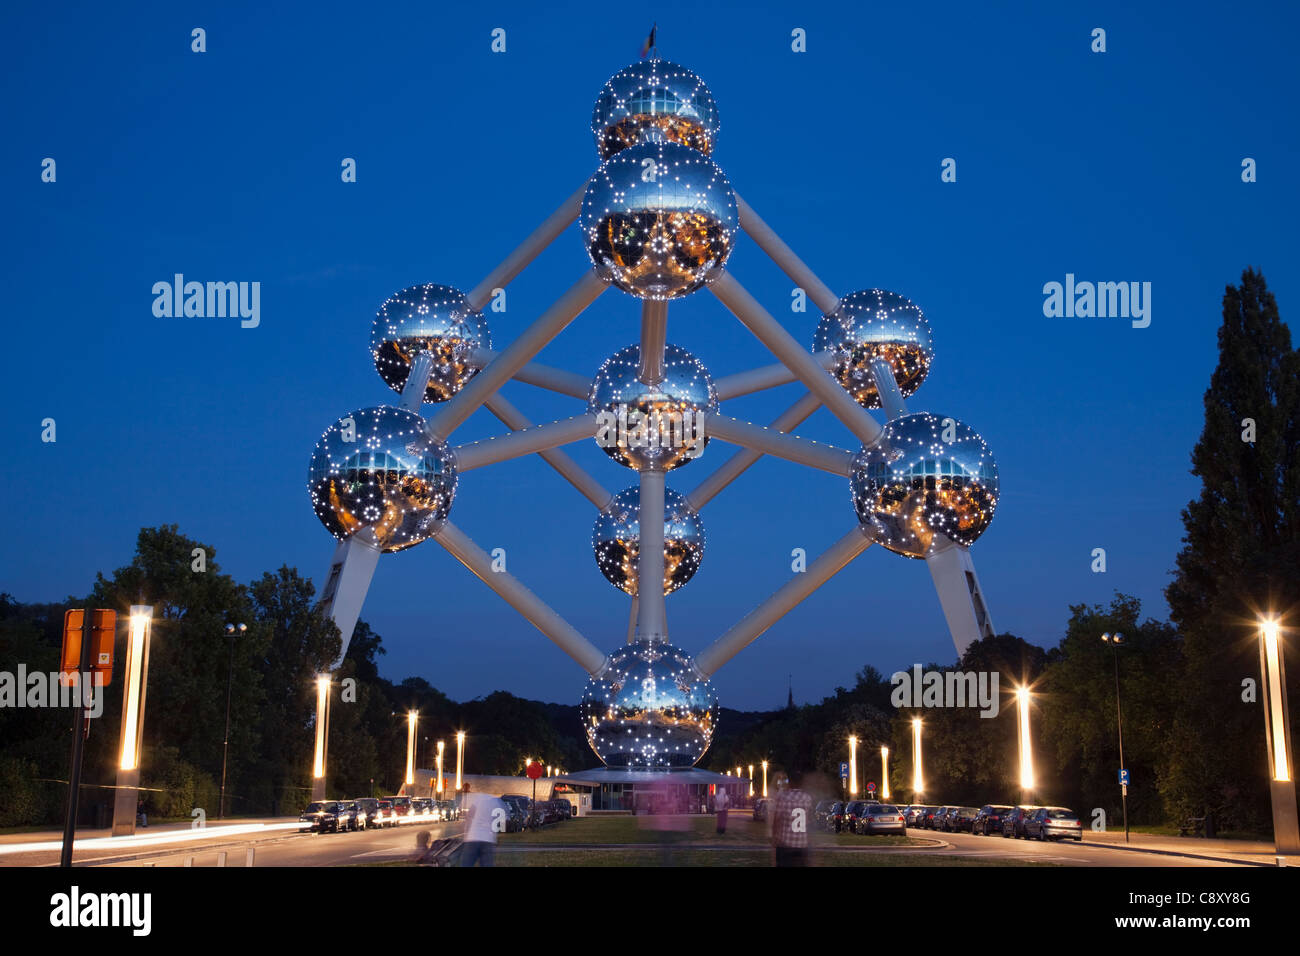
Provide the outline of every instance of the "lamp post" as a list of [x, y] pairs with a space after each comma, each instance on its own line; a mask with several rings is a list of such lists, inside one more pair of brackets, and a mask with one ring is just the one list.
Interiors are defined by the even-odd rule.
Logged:
[[415, 756], [418, 720], [418, 711], [410, 710], [407, 715], [408, 731], [408, 743], [404, 783], [406, 787], [413, 787], [415, 782], [414, 772], [415, 768]]
[[247, 625], [243, 623], [226, 625], [225, 632], [229, 639], [228, 683], [227, 688], [225, 728], [223, 747], [222, 774], [220, 790], [218, 820], [222, 820], [224, 816], [224, 802], [227, 778], [227, 760], [230, 725], [230, 716], [233, 675], [233, 656], [236, 636], [243, 636], [247, 630]]
[[123, 707], [119, 765], [114, 806], [113, 835], [132, 835], [135, 831], [139, 793], [140, 758], [145, 709], [153, 606], [133, 605], [130, 610]]
[[1300, 818], [1298, 818], [1291, 745], [1285, 674], [1285, 651], [1278, 622], [1271, 617], [1260, 621], [1260, 656], [1265, 708], [1265, 730], [1270, 776], [1270, 796], [1274, 823], [1275, 853], [1278, 865], [1285, 865], [1286, 857], [1300, 855]]
[[464, 747], [466, 735], [464, 731], [458, 731], [456, 735], [457, 747], [455, 788], [457, 793], [461, 791], [462, 783]]
[[444, 750], [445, 744], [443, 740], [438, 740], [436, 746], [437, 747], [436, 758], [437, 782], [436, 787], [437, 799], [441, 799], [443, 794], [444, 786], [443, 782]]
[[881, 746], [882, 772], [882, 798], [885, 802], [890, 800], [890, 795], [888, 765], [889, 747]]
[[769, 764], [767, 760], [763, 760], [761, 763], [763, 784], [762, 785], [762, 794], [764, 798], [768, 798], [768, 788], [767, 773]]
[[753, 781], [754, 775], [754, 765], [748, 765], [749, 789], [748, 795], [752, 798], [754, 795], [754, 785]]
[[[1103, 633], [1101, 640], [1110, 646], [1113, 653], [1116, 696], [1117, 723], [1119, 752], [1120, 776], [1123, 776], [1124, 765], [1122, 733], [1122, 716], [1120, 700], [1120, 686], [1118, 666], [1118, 646], [1124, 642], [1123, 634], [1118, 633]], [[1129, 842], [1129, 827], [1127, 817], [1127, 783], [1121, 780], [1122, 801], [1125, 836], [1126, 843]]]
[[325, 779], [329, 691], [330, 680], [328, 674], [321, 674], [316, 678], [317, 701], [316, 711], [315, 742], [313, 763], [312, 801], [323, 801], [325, 797]]
[[857, 795], [857, 776], [856, 757], [857, 737], [852, 735], [849, 737], [850, 751], [850, 762], [849, 795], [852, 797]]
[[1029, 715], [1030, 693], [1028, 687], [1018, 687], [1016, 691], [1018, 709], [1021, 804], [1029, 803], [1034, 786]]
[[912, 721], [913, 737], [913, 800], [916, 801], [924, 791], [922, 767], [922, 722], [920, 717], [914, 717]]

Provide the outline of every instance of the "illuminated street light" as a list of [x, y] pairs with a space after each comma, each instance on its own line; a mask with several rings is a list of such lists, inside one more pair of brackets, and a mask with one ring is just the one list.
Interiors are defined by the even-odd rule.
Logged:
[[[1118, 740], [1119, 748], [1119, 767], [1122, 778], [1124, 767], [1122, 729], [1122, 715], [1120, 703], [1120, 687], [1118, 665], [1118, 646], [1124, 642], [1123, 634], [1118, 633], [1103, 633], [1100, 639], [1111, 647], [1113, 655], [1116, 692]], [[1129, 843], [1129, 829], [1127, 817], [1127, 798], [1128, 784], [1121, 780], [1122, 801], [1125, 832], [1125, 840]]]
[[1028, 802], [1029, 794], [1034, 790], [1034, 782], [1029, 717], [1029, 707], [1030, 693], [1028, 687], [1018, 687], [1016, 691], [1019, 719], [1020, 781], [1022, 793], [1022, 803]]
[[436, 762], [437, 778], [436, 793], [440, 799], [444, 791], [443, 773], [445, 741], [439, 739], [437, 742], [437, 751]]
[[764, 798], [768, 798], [768, 784], [767, 779], [768, 761], [764, 759], [761, 763], [763, 784], [762, 782], [762, 795]]
[[412, 710], [407, 714], [408, 724], [408, 742], [405, 777], [405, 785], [410, 788], [415, 782], [415, 756], [416, 736], [418, 720], [418, 711]]
[[881, 746], [882, 772], [882, 799], [886, 801], [890, 799], [888, 764], [889, 751], [888, 747]]
[[857, 775], [856, 758], [857, 736], [849, 736], [850, 752], [850, 762], [849, 793], [851, 797], [857, 795]]
[[1288, 856], [1300, 855], [1300, 818], [1297, 814], [1297, 803], [1292, 767], [1288, 703], [1286, 698], [1285, 657], [1278, 622], [1272, 617], [1260, 620], [1261, 679], [1263, 683], [1266, 745], [1269, 763], [1271, 804], [1273, 813], [1276, 858], [1279, 865], [1283, 865]]
[[924, 791], [922, 768], [922, 720], [917, 717], [912, 719], [914, 758], [913, 756], [913, 800], [919, 797]]
[[753, 781], [754, 775], [754, 765], [748, 765], [749, 789], [749, 796], [754, 797], [754, 785]]
[[130, 608], [122, 723], [121, 727], [119, 763], [112, 832], [113, 836], [134, 834], [139, 796], [140, 757], [146, 698], [153, 606], [135, 605]]
[[458, 794], [462, 790], [463, 761], [465, 740], [466, 736], [464, 731], [458, 731], [456, 735], [457, 743], [456, 773], [455, 782], [455, 789]]
[[319, 675], [316, 680], [317, 693], [315, 748], [313, 764], [313, 783], [312, 800], [317, 801], [325, 800], [325, 777], [329, 689], [330, 681], [328, 675]]

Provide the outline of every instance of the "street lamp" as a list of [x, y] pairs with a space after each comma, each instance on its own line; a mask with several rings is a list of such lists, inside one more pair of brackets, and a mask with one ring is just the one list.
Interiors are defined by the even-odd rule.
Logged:
[[444, 790], [443, 779], [443, 762], [445, 743], [442, 739], [437, 741], [437, 752], [436, 756], [437, 772], [437, 784], [436, 791], [438, 799], [441, 799]]
[[418, 719], [418, 711], [410, 710], [407, 715], [408, 729], [408, 741], [405, 776], [404, 782], [407, 787], [413, 787], [415, 780], [415, 754]]
[[230, 714], [233, 677], [233, 658], [236, 635], [243, 636], [247, 630], [247, 625], [243, 623], [235, 624], [226, 624], [225, 632], [229, 639], [229, 657], [225, 728], [225, 735], [223, 741], [223, 755], [218, 817], [219, 821], [224, 818], [224, 801], [227, 778], [227, 760], [230, 723]]
[[133, 605], [130, 609], [127, 652], [126, 656], [119, 766], [114, 804], [113, 835], [133, 835], [135, 830], [139, 797], [140, 756], [146, 699], [153, 606]]
[[764, 798], [768, 798], [768, 790], [767, 773], [769, 764], [767, 760], [763, 760], [761, 763], [763, 784], [762, 785], [762, 794]]
[[856, 758], [857, 736], [849, 736], [850, 752], [850, 775], [849, 792], [850, 796], [856, 796], [857, 792], [857, 777]]
[[1124, 779], [1124, 766], [1122, 732], [1122, 715], [1120, 701], [1120, 687], [1118, 665], [1118, 646], [1124, 642], [1123, 634], [1117, 633], [1103, 633], [1101, 640], [1110, 646], [1113, 653], [1116, 695], [1118, 741], [1123, 813], [1126, 843], [1129, 842], [1129, 827], [1127, 819], [1127, 795], [1128, 785]]
[[1027, 803], [1034, 787], [1029, 716], [1029, 707], [1030, 693], [1028, 688], [1023, 686], [1016, 689], [1019, 719], [1020, 785], [1022, 792], [1021, 804]]
[[1286, 688], [1284, 650], [1277, 620], [1268, 618], [1260, 621], [1260, 643], [1261, 675], [1265, 700], [1265, 728], [1270, 777], [1270, 794], [1274, 825], [1275, 853], [1278, 862], [1281, 866], [1287, 856], [1300, 855], [1300, 819], [1298, 815], [1294, 780]]
[[882, 798], [887, 802], [890, 798], [888, 763], [889, 751], [888, 747], [881, 746], [882, 772]]
[[314, 757], [313, 762], [313, 801], [325, 800], [325, 774], [328, 708], [330, 679], [326, 673], [316, 678], [317, 698]]
[[749, 787], [749, 795], [752, 799], [754, 795], [754, 786], [753, 782], [754, 772], [754, 765], [748, 765]]
[[913, 761], [913, 800], [917, 799], [924, 791], [922, 768], [922, 739], [921, 735], [922, 727], [921, 717], [914, 717], [912, 721], [914, 754]]
[[458, 731], [456, 735], [457, 743], [456, 773], [455, 788], [458, 794], [462, 788], [463, 759], [464, 751], [464, 746], [466, 735], [464, 731]]

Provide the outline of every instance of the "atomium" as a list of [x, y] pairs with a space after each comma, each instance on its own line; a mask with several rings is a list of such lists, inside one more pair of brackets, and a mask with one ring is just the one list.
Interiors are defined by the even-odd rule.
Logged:
[[598, 169], [584, 195], [580, 222], [589, 256], [599, 274], [625, 292], [643, 299], [662, 300], [689, 295], [716, 277], [731, 253], [738, 224], [738, 210], [732, 189], [723, 171], [701, 152], [665, 140], [656, 133], [645, 141], [615, 154]]
[[853, 501], [859, 520], [870, 528], [876, 541], [892, 551], [915, 559], [928, 555], [936, 535], [942, 535], [961, 545], [969, 546], [988, 528], [996, 509], [999, 490], [998, 467], [986, 443], [975, 431], [957, 420], [920, 412], [887, 422], [881, 442], [862, 450], [855, 458], [851, 483]]
[[716, 104], [710, 91], [695, 73], [674, 63], [655, 58], [638, 62], [621, 70], [607, 81], [593, 107], [592, 130], [601, 159], [607, 159], [622, 150], [642, 142], [647, 131], [656, 130], [666, 139], [707, 155], [711, 153], [720, 126]]
[[472, 307], [465, 295], [455, 288], [434, 284], [423, 284], [404, 289], [388, 298], [379, 308], [371, 328], [371, 352], [376, 369], [387, 384], [400, 394], [417, 353], [430, 352], [433, 362], [424, 397], [425, 402], [443, 402], [454, 396], [476, 372], [469, 359], [474, 350], [492, 348], [486, 318]]
[[588, 680], [579, 706], [590, 746], [607, 766], [621, 768], [688, 768], [695, 764], [710, 745], [719, 706], [711, 683], [699, 674], [690, 655], [665, 642], [637, 641], [613, 651], [601, 675]]
[[598, 416], [597, 442], [612, 459], [637, 470], [672, 470], [700, 456], [707, 444], [706, 417], [719, 409], [714, 383], [705, 366], [689, 352], [672, 344], [665, 345], [663, 381], [649, 386], [639, 378], [641, 352], [639, 343], [621, 349], [603, 363], [594, 378], [588, 401], [588, 412]]
[[[598, 566], [608, 581], [630, 595], [637, 593], [640, 528], [640, 488], [634, 485], [621, 491], [598, 516], [593, 527], [593, 548]], [[705, 546], [704, 526], [697, 511], [691, 508], [685, 496], [671, 489], [665, 489], [664, 536], [664, 594], [671, 593], [689, 582], [700, 566]]]
[[813, 353], [831, 351], [835, 358], [833, 374], [860, 405], [866, 408], [881, 408], [881, 401], [871, 371], [872, 360], [883, 359], [891, 367], [901, 394], [906, 398], [915, 393], [926, 377], [933, 359], [930, 326], [920, 308], [904, 296], [880, 289], [871, 289], [852, 293], [842, 298], [834, 310], [822, 316], [814, 336]]
[[309, 467], [308, 488], [316, 515], [331, 534], [342, 540], [368, 529], [378, 546], [386, 553], [401, 550], [427, 539], [449, 513], [456, 487], [455, 465], [444, 445], [428, 441], [421, 416], [400, 408], [384, 406], [359, 410], [333, 424], [319, 439]]

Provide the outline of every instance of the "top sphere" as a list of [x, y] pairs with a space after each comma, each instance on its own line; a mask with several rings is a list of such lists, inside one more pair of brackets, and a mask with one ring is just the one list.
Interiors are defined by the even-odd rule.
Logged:
[[834, 375], [859, 404], [866, 408], [881, 408], [881, 400], [871, 373], [871, 362], [878, 357], [891, 366], [900, 391], [904, 397], [912, 396], [926, 378], [933, 358], [933, 351], [930, 327], [921, 309], [905, 296], [885, 290], [870, 289], [852, 293], [842, 298], [834, 310], [821, 318], [814, 336], [813, 352], [832, 351], [835, 356]]
[[665, 60], [651, 59], [637, 62], [618, 72], [606, 82], [593, 108], [592, 130], [601, 159], [607, 159], [622, 150], [643, 141], [644, 135], [650, 129], [660, 130], [666, 140], [683, 145], [706, 155], [711, 154], [720, 123], [714, 98], [701, 79], [692, 71]]
[[471, 306], [466, 296], [456, 288], [435, 284], [424, 284], [407, 288], [389, 297], [378, 310], [371, 329], [371, 352], [377, 371], [390, 387], [401, 394], [416, 354], [427, 351], [433, 355], [433, 365], [423, 399], [427, 402], [441, 402], [452, 398], [477, 371], [468, 361], [473, 350], [492, 348], [486, 318]]

